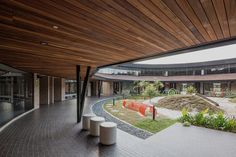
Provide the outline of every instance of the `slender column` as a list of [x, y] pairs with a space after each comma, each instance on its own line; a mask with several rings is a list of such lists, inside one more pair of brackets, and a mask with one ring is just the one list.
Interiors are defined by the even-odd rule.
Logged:
[[50, 103], [50, 77], [48, 76], [42, 76], [40, 79], [40, 104], [43, 105], [49, 105]]
[[200, 94], [203, 94], [204, 96], [204, 83], [202, 82], [200, 82]]
[[81, 102], [80, 107], [81, 107], [79, 121], [80, 123], [83, 112], [85, 98], [87, 90], [87, 85], [89, 80], [89, 76], [91, 67], [89, 65], [87, 68], [86, 75], [83, 82], [83, 86], [81, 96], [81, 100], [80, 104]]
[[14, 77], [12, 75], [11, 80], [11, 84], [10, 82], [11, 87], [10, 85], [11, 91], [11, 101], [9, 102], [13, 103], [14, 101]]
[[102, 81], [100, 79], [98, 82], [98, 96], [100, 99], [102, 86]]
[[231, 81], [228, 81], [227, 84], [228, 91], [231, 91]]
[[81, 118], [80, 114], [81, 112], [80, 103], [81, 99], [80, 101], [81, 97], [81, 85], [80, 70], [80, 65], [77, 65], [76, 68], [76, 72], [77, 86], [77, 123], [79, 123], [81, 121], [80, 116]]

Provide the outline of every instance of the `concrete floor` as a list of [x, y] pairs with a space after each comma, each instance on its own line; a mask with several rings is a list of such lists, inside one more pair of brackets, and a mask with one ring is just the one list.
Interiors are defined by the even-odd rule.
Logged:
[[[191, 126], [192, 127], [184, 127], [180, 124], [176, 124], [145, 140], [143, 140], [119, 130], [117, 136], [117, 144], [110, 146], [103, 146], [99, 144], [99, 139], [97, 138], [90, 137], [87, 132], [81, 130], [81, 124], [76, 124], [76, 100], [70, 100], [48, 106], [46, 106], [34, 111], [15, 122], [0, 133], [0, 157], [55, 157], [119, 157], [191, 157], [236, 157], [236, 134], [218, 131]], [[90, 105], [98, 99], [86, 99], [86, 103], [85, 112], [89, 112]]]
[[229, 102], [229, 98], [225, 98], [213, 97], [207, 97], [210, 99], [218, 103], [220, 108], [224, 110], [228, 116], [232, 116], [236, 117], [236, 103]]

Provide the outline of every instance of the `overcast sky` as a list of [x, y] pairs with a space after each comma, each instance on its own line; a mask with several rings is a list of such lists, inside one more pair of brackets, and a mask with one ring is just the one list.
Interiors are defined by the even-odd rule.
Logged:
[[178, 64], [193, 63], [202, 62], [219, 60], [236, 58], [236, 44], [232, 44], [234, 45], [229, 45], [213, 48], [206, 49], [192, 52], [169, 56], [158, 58], [148, 60], [137, 62], [134, 63], [137, 64]]

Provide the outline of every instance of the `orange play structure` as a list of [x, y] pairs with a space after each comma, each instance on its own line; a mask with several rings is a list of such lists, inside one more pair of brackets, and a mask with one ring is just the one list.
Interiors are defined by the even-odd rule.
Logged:
[[[146, 109], [149, 108], [149, 112], [152, 113], [153, 113], [153, 109], [154, 107], [153, 105], [149, 105], [151, 106], [141, 103], [140, 103], [133, 101], [127, 103], [127, 101], [125, 100], [123, 100], [122, 105], [124, 108], [127, 108], [132, 110], [135, 111], [139, 112], [141, 115], [146, 116]], [[156, 113], [155, 114], [156, 116]]]

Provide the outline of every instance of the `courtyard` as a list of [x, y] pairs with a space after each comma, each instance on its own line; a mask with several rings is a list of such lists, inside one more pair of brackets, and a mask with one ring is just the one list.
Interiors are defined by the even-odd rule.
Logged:
[[[205, 157], [213, 156], [218, 157], [232, 157], [232, 154], [236, 153], [235, 147], [236, 143], [236, 134], [198, 127], [193, 126], [189, 127], [183, 127], [179, 122], [166, 129], [144, 140], [132, 135], [118, 129], [117, 136], [117, 144], [110, 146], [103, 146], [98, 143], [98, 138], [90, 137], [86, 131], [82, 131], [81, 124], [76, 124], [76, 118], [75, 114], [76, 102], [75, 100], [70, 100], [59, 103], [52, 105], [43, 107], [28, 114], [12, 124], [0, 133], [0, 157], [11, 156], [37, 157], [46, 156], [66, 156], [70, 157], [74, 156], [89, 157], [106, 157], [115, 156], [120, 157], [124, 156], [155, 157], [187, 157], [191, 156], [196, 157], [200, 156]], [[98, 102], [98, 98], [86, 98], [85, 113], [91, 112], [90, 108], [94, 103]], [[37, 129], [37, 135], [35, 132]]]
[[[117, 99], [115, 98], [108, 100], [101, 104], [93, 111], [96, 113], [98, 109], [102, 110], [100, 116], [112, 116], [119, 121], [124, 122], [122, 129], [126, 126], [126, 123], [132, 126], [128, 130], [124, 129], [124, 131], [132, 134], [132, 129], [136, 130], [138, 128], [143, 130], [149, 133], [156, 133], [160, 131], [169, 127], [177, 122], [184, 122], [186, 121], [194, 125], [221, 130], [236, 132], [236, 125], [235, 114], [236, 110], [235, 106], [236, 104], [230, 101], [230, 99], [224, 98], [203, 97], [196, 95], [186, 95], [177, 94], [173, 95], [160, 96], [156, 97], [147, 99], [141, 95], [132, 96], [126, 99], [119, 98]], [[187, 120], [183, 120], [186, 114], [187, 115]], [[155, 106], [155, 112], [152, 111]]]
[[58, 0], [0, 0], [0, 157], [191, 157], [236, 157], [236, 17], [236, 0]]

